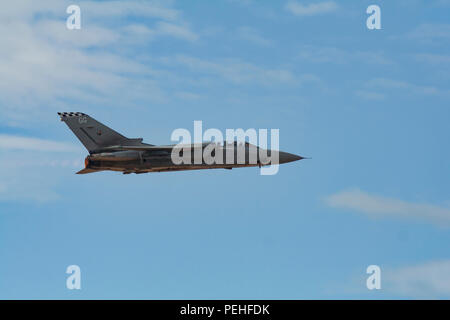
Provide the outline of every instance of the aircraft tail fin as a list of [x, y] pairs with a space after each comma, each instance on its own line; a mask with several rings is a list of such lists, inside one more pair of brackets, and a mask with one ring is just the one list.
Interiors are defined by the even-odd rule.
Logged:
[[110, 146], [123, 144], [138, 139], [129, 139], [117, 132], [92, 118], [88, 115], [80, 112], [57, 112], [60, 117], [67, 125], [77, 137], [90, 153], [92, 153], [96, 150]]

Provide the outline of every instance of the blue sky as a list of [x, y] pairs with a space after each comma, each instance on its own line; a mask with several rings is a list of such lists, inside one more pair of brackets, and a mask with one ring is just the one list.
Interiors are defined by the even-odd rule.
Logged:
[[[449, 178], [450, 58], [449, 0], [368, 1], [75, 1], [48, 0], [39, 2], [26, 0], [2, 5], [0, 13], [0, 255], [0, 298], [123, 299], [214, 299], [218, 298], [323, 299], [450, 298], [450, 183]], [[204, 128], [279, 128], [281, 150], [314, 158], [281, 166], [275, 176], [261, 176], [256, 168], [134, 175], [105, 172], [81, 176], [73, 174], [82, 168], [86, 151], [57, 116], [56, 111], [77, 111], [87, 113], [127, 136], [144, 138], [146, 143], [169, 144], [172, 130], [183, 127], [193, 131], [193, 120], [202, 120]], [[366, 268], [373, 263], [382, 267], [382, 290], [369, 291], [366, 287]], [[73, 2], [81, 7], [81, 30], [66, 30], [66, 7]], [[366, 9], [371, 3], [381, 6], [382, 30], [366, 29]], [[66, 289], [66, 267], [75, 264], [81, 267], [81, 290]]]

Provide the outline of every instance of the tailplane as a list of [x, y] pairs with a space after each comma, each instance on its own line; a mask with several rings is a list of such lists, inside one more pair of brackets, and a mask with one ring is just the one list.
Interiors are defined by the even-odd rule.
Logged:
[[88, 168], [84, 168], [86, 169], [83, 169], [77, 172], [76, 174], [85, 174], [97, 172], [101, 171], [103, 170], [99, 170]]

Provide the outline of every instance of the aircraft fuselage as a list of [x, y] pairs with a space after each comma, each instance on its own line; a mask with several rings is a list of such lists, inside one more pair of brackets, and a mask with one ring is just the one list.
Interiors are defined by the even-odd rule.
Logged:
[[274, 152], [270, 150], [260, 150], [258, 147], [247, 144], [240, 146], [236, 144], [218, 146], [213, 153], [214, 159], [213, 163], [205, 159], [204, 154], [205, 148], [201, 148], [200, 154], [194, 149], [190, 150], [190, 154], [189, 161], [177, 164], [173, 162], [171, 150], [145, 151], [116, 151], [93, 154], [87, 157], [85, 161], [86, 169], [120, 171], [125, 174], [132, 173], [163, 172], [168, 171], [195, 170], [206, 169], [229, 169], [243, 167], [250, 167], [279, 164], [285, 163], [302, 159], [302, 157], [292, 154], [284, 152], [278, 152], [278, 159], [272, 159], [268, 162], [266, 157], [271, 157]]

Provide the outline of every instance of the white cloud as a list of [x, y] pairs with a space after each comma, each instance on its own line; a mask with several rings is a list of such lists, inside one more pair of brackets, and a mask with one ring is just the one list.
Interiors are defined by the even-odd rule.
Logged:
[[[82, 15], [86, 15], [90, 20], [94, 20], [102, 18], [108, 18], [113, 19], [120, 17], [135, 16], [149, 18], [157, 18], [167, 20], [175, 20], [179, 18], [180, 12], [172, 8], [168, 7], [168, 1], [163, 1], [147, 0], [143, 1], [139, 0], [128, 0], [125, 6], [123, 1], [118, 0], [106, 1], [77, 1], [76, 4], [80, 6]], [[17, 0], [9, 2], [2, 3], [2, 9], [0, 12], [0, 16], [4, 19], [16, 20], [18, 18], [28, 19], [38, 14], [51, 14], [54, 16], [67, 17], [66, 8], [75, 2], [66, 0], [47, 0], [43, 1], [25, 0]]]
[[385, 95], [377, 92], [364, 90], [357, 90], [355, 93], [355, 95], [366, 100], [379, 101], [383, 100], [386, 98]]
[[69, 143], [65, 143], [35, 138], [27, 137], [16, 136], [12, 135], [0, 134], [0, 150], [4, 151], [7, 150], [28, 150], [32, 151], [53, 152], [77, 152], [81, 149], [76, 147]]
[[198, 35], [191, 31], [186, 27], [165, 22], [159, 22], [157, 25], [157, 30], [156, 28], [157, 33], [164, 35], [169, 35], [178, 38], [190, 41], [194, 41], [198, 39]]
[[422, 24], [417, 27], [409, 33], [408, 32], [407, 37], [413, 40], [419, 41], [423, 43], [431, 43], [442, 44], [442, 42], [450, 40], [450, 24]]
[[256, 29], [250, 27], [245, 26], [237, 28], [237, 33], [242, 39], [257, 45], [264, 46], [268, 46], [272, 45], [272, 41], [261, 36]]
[[36, 30], [39, 30], [39, 35], [38, 39], [49, 44], [55, 44], [59, 46], [63, 45], [66, 48], [89, 48], [102, 47], [119, 42], [121, 34], [110, 29], [93, 25], [87, 25], [82, 27], [82, 29], [70, 32], [65, 28], [61, 27], [61, 21], [53, 20], [38, 20], [33, 26], [33, 30], [25, 30], [24, 26], [17, 25], [13, 28], [18, 28], [18, 31], [29, 32], [31, 33]]
[[114, 19], [118, 17], [122, 17], [133, 16], [151, 18], [158, 18], [166, 20], [176, 20], [180, 15], [180, 11], [166, 7], [167, 2], [159, 1], [146, 1], [128, 0], [125, 6], [123, 1], [116, 0], [114, 1], [105, 1], [101, 2], [89, 1], [82, 1], [78, 3], [82, 11], [88, 13], [94, 18], [107, 18]]
[[289, 70], [281, 68], [263, 68], [250, 63], [235, 59], [224, 59], [213, 61], [182, 55], [178, 55], [173, 57], [167, 57], [162, 60], [167, 64], [183, 66], [199, 74], [210, 76], [218, 76], [225, 80], [235, 84], [251, 84], [268, 85], [281, 84], [300, 85], [309, 82], [318, 82], [319, 78], [314, 75], [308, 74], [295, 75]]
[[443, 91], [433, 86], [425, 86], [413, 84], [405, 81], [402, 81], [385, 78], [376, 78], [371, 80], [366, 83], [366, 87], [373, 88], [394, 90], [395, 91], [402, 91], [400, 90], [406, 91], [410, 94], [415, 94], [434, 95], [443, 93], [447, 93], [449, 91]]
[[191, 100], [191, 101], [200, 99], [201, 97], [201, 95], [195, 93], [182, 91], [183, 92], [176, 92], [175, 95], [178, 98], [182, 100]]
[[435, 65], [442, 66], [443, 64], [448, 65], [450, 64], [450, 55], [439, 54], [423, 53], [421, 54], [416, 54], [415, 57], [418, 61], [424, 62]]
[[338, 9], [338, 5], [333, 1], [317, 2], [319, 3], [302, 4], [298, 2], [294, 1], [290, 1], [286, 4], [285, 8], [293, 14], [299, 16], [310, 16], [327, 13], [335, 11]]
[[[168, 96], [163, 88], [164, 84], [160, 80], [164, 75], [164, 70], [155, 71], [147, 65], [142, 64], [133, 53], [139, 51], [139, 46], [162, 37], [167, 37], [190, 41], [195, 41], [198, 37], [186, 24], [178, 11], [166, 7], [158, 1], [146, 1], [130, 0], [125, 3], [119, 1], [81, 2], [82, 30], [68, 31], [64, 22], [67, 16], [65, 10], [70, 1], [51, 0], [42, 2], [21, 0], [3, 4], [0, 13], [0, 72], [0, 112], [2, 116], [0, 121], [11, 125], [24, 124], [39, 118], [42, 111], [58, 112], [60, 108], [71, 109], [81, 105], [114, 106], [126, 105], [133, 107], [137, 102], [142, 103], [166, 101]], [[125, 16], [151, 17], [147, 25], [137, 24], [130, 19], [118, 19]], [[125, 43], [127, 50], [121, 50]]]
[[25, 21], [30, 19], [39, 14], [49, 14], [54, 16], [59, 14], [60, 15], [65, 15], [65, 10], [69, 4], [67, 1], [55, 0], [46, 0], [44, 5], [41, 1], [23, 0], [15, 0], [17, 1], [6, 2], [2, 3], [2, 10], [0, 10], [0, 16], [2, 23], [8, 23], [19, 20]]
[[367, 193], [358, 189], [343, 191], [326, 197], [325, 201], [330, 207], [337, 208], [348, 209], [354, 211], [363, 213], [373, 218], [386, 217], [393, 217], [405, 219], [418, 219], [428, 221], [436, 224], [439, 226], [450, 226], [450, 208], [442, 207], [429, 204], [408, 202], [397, 199], [379, 196]]
[[240, 5], [244, 6], [248, 6], [254, 4], [255, 4], [254, 0], [226, 0], [231, 3]]
[[429, 298], [450, 297], [450, 260], [443, 260], [439, 261], [433, 261], [413, 266], [408, 266], [390, 270], [388, 269], [382, 273], [382, 281], [383, 289], [397, 294], [422, 298]]
[[346, 64], [353, 63], [356, 61], [371, 64], [384, 64], [386, 65], [394, 63], [390, 59], [386, 57], [382, 51], [348, 51], [335, 47], [304, 45], [299, 50], [298, 58], [301, 60], [316, 63], [325, 63]]

